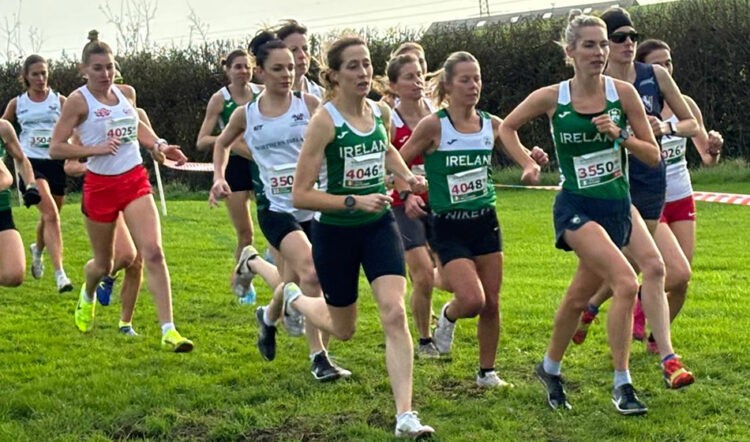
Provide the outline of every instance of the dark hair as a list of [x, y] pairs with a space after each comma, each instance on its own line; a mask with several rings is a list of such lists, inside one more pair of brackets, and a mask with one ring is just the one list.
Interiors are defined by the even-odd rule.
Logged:
[[249, 48], [255, 59], [257, 65], [263, 68], [271, 50], [278, 49], [287, 49], [287, 47], [273, 32], [266, 30], [260, 30], [251, 41], [249, 45]]
[[601, 14], [600, 18], [603, 20], [606, 25], [608, 37], [619, 28], [625, 26], [634, 27], [629, 13], [624, 9], [618, 6], [614, 6], [609, 8]]
[[636, 51], [635, 60], [639, 62], [644, 62], [645, 58], [651, 53], [657, 50], [663, 49], [669, 51], [671, 54], [671, 49], [669, 45], [665, 42], [661, 40], [655, 39], [647, 39], [639, 44]]
[[20, 77], [20, 81], [28, 88], [30, 84], [26, 77], [29, 73], [31, 66], [37, 63], [47, 63], [45, 59], [41, 56], [36, 54], [32, 54], [25, 59], [23, 63]]
[[330, 78], [331, 71], [339, 71], [343, 62], [342, 54], [344, 50], [351, 46], [367, 46], [366, 42], [361, 37], [355, 36], [349, 36], [343, 37], [333, 42], [326, 52], [325, 57], [325, 65], [320, 73], [320, 80], [321, 84], [326, 90], [326, 95], [325, 99], [328, 100], [333, 97], [335, 83]]
[[89, 42], [85, 45], [82, 52], [82, 56], [81, 60], [84, 65], [88, 65], [90, 56], [96, 54], [111, 54], [113, 53], [109, 45], [105, 43], [98, 40], [98, 31], [94, 30], [90, 30], [88, 34], [88, 38]]
[[277, 38], [282, 41], [290, 35], [297, 33], [299, 34], [306, 35], [308, 30], [305, 26], [293, 19], [289, 19], [282, 22], [280, 26], [276, 28], [275, 33]]
[[387, 65], [386, 70], [386, 75], [389, 81], [393, 83], [397, 82], [403, 66], [409, 63], [415, 63], [419, 64], [419, 60], [416, 56], [411, 53], [404, 53], [390, 59]]
[[224, 58], [220, 62], [222, 67], [229, 68], [231, 67], [235, 59], [239, 57], [244, 56], [249, 58], [248, 52], [243, 49], [236, 49], [231, 52]]

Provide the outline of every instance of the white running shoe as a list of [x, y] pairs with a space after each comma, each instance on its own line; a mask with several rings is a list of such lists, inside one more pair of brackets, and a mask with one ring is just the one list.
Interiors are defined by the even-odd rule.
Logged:
[[442, 307], [439, 317], [437, 325], [433, 332], [433, 341], [438, 351], [442, 354], [446, 354], [450, 353], [454, 338], [455, 322], [451, 322], [445, 317], [445, 312], [449, 304], [449, 302]]
[[482, 377], [481, 373], [477, 373], [476, 380], [476, 384], [481, 387], [490, 388], [513, 388], [513, 384], [507, 382], [500, 378], [495, 371], [491, 371], [486, 373]]
[[416, 411], [409, 411], [397, 416], [397, 420], [395, 430], [396, 437], [403, 438], [417, 438], [433, 434], [435, 431], [431, 426], [421, 424]]
[[[297, 337], [304, 335], [304, 316], [299, 314], [295, 315], [290, 313], [285, 309], [282, 315], [282, 321], [285, 328], [290, 336]], [[299, 289], [295, 284], [296, 290], [300, 290]], [[286, 293], [286, 285], [284, 290]], [[294, 290], [294, 288], [290, 288], [290, 290]]]
[[[294, 324], [303, 324], [304, 318], [302, 314], [294, 308], [291, 304], [295, 300], [302, 295], [300, 288], [294, 283], [289, 282], [283, 288], [283, 311], [282, 313], [284, 326], [287, 327], [287, 322]], [[299, 335], [293, 335], [292, 329], [288, 328], [287, 329], [290, 334], [297, 337], [303, 333], [303, 327], [299, 327]]]
[[56, 277], [56, 281], [57, 287], [59, 293], [63, 293], [68, 292], [73, 290], [73, 286], [71, 282], [67, 276], [63, 272]]
[[233, 289], [236, 295], [241, 297], [245, 295], [250, 284], [255, 275], [255, 273], [248, 267], [248, 262], [258, 257], [258, 252], [251, 244], [243, 248], [242, 252], [235, 268], [235, 279]]
[[44, 270], [44, 264], [42, 258], [42, 253], [39, 252], [36, 243], [32, 243], [29, 248], [32, 256], [31, 273], [34, 279], [39, 279], [43, 276]]

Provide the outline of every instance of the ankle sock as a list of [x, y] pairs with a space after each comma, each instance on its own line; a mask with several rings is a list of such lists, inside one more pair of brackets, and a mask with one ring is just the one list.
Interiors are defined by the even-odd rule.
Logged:
[[561, 361], [552, 361], [546, 353], [543, 360], [543, 368], [546, 373], [551, 375], [558, 376], [561, 374]]
[[617, 388], [625, 384], [632, 384], [632, 381], [629, 370], [620, 371], [614, 370], [614, 387]]
[[164, 335], [165, 334], [172, 330], [176, 330], [175, 326], [173, 322], [168, 322], [161, 325], [162, 334]]

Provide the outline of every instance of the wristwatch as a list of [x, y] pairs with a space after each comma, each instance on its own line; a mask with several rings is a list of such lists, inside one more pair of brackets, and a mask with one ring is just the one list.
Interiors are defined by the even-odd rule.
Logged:
[[160, 138], [156, 140], [153, 147], [154, 151], [159, 152], [161, 152], [160, 146], [163, 145], [168, 145], [168, 143], [165, 139], [161, 138]]
[[620, 133], [617, 139], [615, 140], [622, 142], [623, 142], [629, 138], [630, 136], [630, 134], [628, 130], [624, 128], [620, 128]]
[[344, 200], [344, 205], [347, 210], [347, 211], [352, 212], [354, 211], [354, 208], [356, 204], [356, 200], [354, 196], [352, 195], [347, 195]]
[[672, 136], [676, 135], [676, 126], [673, 121], [669, 121], [668, 120], [667, 125], [669, 132], [668, 136], [669, 135]]
[[408, 196], [412, 194], [413, 192], [409, 190], [405, 190], [407, 191], [400, 191], [398, 194], [400, 200], [405, 202]]

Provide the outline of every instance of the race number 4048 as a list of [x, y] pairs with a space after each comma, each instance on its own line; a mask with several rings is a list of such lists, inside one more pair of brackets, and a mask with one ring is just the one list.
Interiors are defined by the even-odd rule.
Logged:
[[614, 180], [622, 176], [621, 163], [619, 152], [613, 149], [604, 150], [574, 157], [573, 160], [579, 189], [583, 189], [604, 184]]
[[487, 191], [487, 180], [488, 176], [486, 167], [477, 168], [452, 174], [447, 176], [448, 185], [451, 203], [453, 204], [476, 199], [486, 195]]

